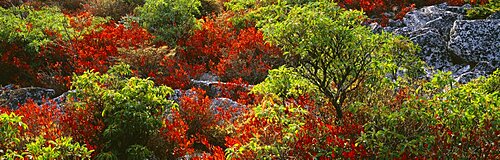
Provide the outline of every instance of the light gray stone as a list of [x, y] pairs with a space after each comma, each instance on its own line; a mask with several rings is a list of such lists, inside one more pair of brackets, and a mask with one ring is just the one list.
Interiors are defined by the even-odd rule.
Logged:
[[453, 51], [454, 54], [467, 61], [476, 63], [482, 61], [486, 61], [490, 62], [495, 61], [500, 61], [500, 19], [486, 19], [482, 20], [456, 20], [451, 30], [450, 40], [448, 44], [449, 49]]

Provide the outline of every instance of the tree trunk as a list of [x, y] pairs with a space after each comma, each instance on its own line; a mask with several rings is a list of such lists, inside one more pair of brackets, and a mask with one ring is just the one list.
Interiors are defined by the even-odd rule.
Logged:
[[334, 103], [334, 106], [336, 110], [337, 115], [337, 119], [339, 119], [339, 120], [343, 118], [343, 114], [341, 108], [341, 104]]

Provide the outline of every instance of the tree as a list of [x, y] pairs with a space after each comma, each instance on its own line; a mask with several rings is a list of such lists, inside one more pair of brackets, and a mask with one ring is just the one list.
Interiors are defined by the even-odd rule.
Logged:
[[[263, 29], [268, 41], [275, 43], [283, 49], [288, 58], [295, 59], [287, 61], [293, 66], [296, 66], [297, 72], [317, 87], [319, 90], [335, 108], [337, 114], [337, 118], [342, 118], [342, 107], [346, 102], [350, 94], [354, 92], [368, 80], [372, 74], [378, 73], [373, 66], [380, 65], [373, 62], [379, 62], [381, 56], [396, 50], [389, 47], [393, 42], [388, 34], [373, 34], [368, 28], [361, 25], [364, 20], [363, 12], [347, 10], [341, 8], [334, 3], [328, 2], [316, 2], [301, 6], [294, 6], [283, 21], [265, 25]], [[408, 51], [412, 47], [408, 47], [408, 49], [402, 50], [395, 54], [400, 54]]]

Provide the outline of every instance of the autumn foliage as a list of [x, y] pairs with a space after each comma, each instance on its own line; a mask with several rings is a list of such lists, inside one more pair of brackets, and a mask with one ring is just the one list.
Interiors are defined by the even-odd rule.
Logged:
[[[386, 33], [376, 34], [367, 28], [365, 20], [386, 25], [390, 19], [402, 19], [407, 12], [425, 5], [432, 5], [446, 2], [451, 5], [486, 4], [488, 0], [345, 0], [333, 1], [189, 0], [192, 4], [179, 4], [188, 1], [96, 0], [89, 7], [80, 0], [44, 1], [37, 0], [27, 4], [0, 2], [1, 21], [5, 23], [0, 29], [0, 85], [13, 84], [54, 88], [58, 94], [65, 92], [63, 101], [44, 100], [40, 103], [30, 100], [14, 109], [0, 105], [0, 159], [183, 159], [451, 159], [500, 159], [499, 101], [500, 71], [464, 84], [456, 83], [450, 73], [438, 72], [425, 80], [413, 73], [425, 69], [415, 55], [418, 50], [407, 38]], [[0, 104], [4, 104], [15, 96], [0, 89]], [[386, 76], [403, 69], [408, 74], [392, 77]], [[195, 82], [209, 82], [208, 86], [194, 86]], [[110, 14], [115, 21], [101, 17]], [[170, 15], [174, 7], [179, 15]], [[233, 10], [229, 8], [243, 8], [249, 11]], [[341, 99], [333, 99], [332, 95], [340, 95]], [[349, 90], [349, 94], [340, 93]]]

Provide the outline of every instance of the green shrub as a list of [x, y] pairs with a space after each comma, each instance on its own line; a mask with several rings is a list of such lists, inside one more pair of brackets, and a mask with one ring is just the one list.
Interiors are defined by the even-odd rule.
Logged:
[[[500, 95], [497, 89], [493, 91], [486, 89], [497, 84], [499, 77], [498, 72], [487, 78], [481, 78], [464, 85], [459, 84], [454, 82], [449, 73], [439, 73], [431, 81], [423, 83], [419, 82], [400, 86], [401, 90], [392, 100], [399, 103], [388, 103], [384, 106], [373, 106], [366, 111], [370, 120], [365, 126], [365, 132], [357, 141], [362, 144], [378, 158], [387, 159], [406, 157], [415, 157], [437, 159], [449, 158], [480, 159], [495, 159], [499, 152], [499, 148], [494, 145], [500, 143], [499, 128], [494, 126], [500, 123], [499, 101]], [[407, 86], [419, 86], [412, 89]]]
[[177, 42], [180, 38], [183, 38], [190, 33], [192, 29], [196, 28], [197, 22], [195, 16], [200, 14], [198, 9], [201, 5], [200, 0], [146, 0], [144, 6], [139, 7], [136, 9], [139, 20], [143, 27], [147, 29], [156, 36], [158, 40], [161, 40], [165, 42], [171, 47], [175, 46]]
[[467, 18], [470, 19], [482, 19], [486, 18], [490, 15], [496, 12], [500, 12], [500, 1], [496, 0], [490, 0], [488, 4], [476, 6], [471, 9], [467, 10]]
[[61, 137], [53, 141], [51, 140], [47, 141], [41, 136], [36, 139], [35, 143], [34, 141], [26, 145], [27, 152], [22, 153], [29, 157], [33, 157], [33, 159], [90, 159], [90, 156], [93, 151], [89, 151], [85, 146], [78, 143], [72, 143], [72, 138], [68, 137]]
[[23, 137], [20, 135], [20, 131], [19, 128], [26, 129], [27, 129], [27, 125], [26, 124], [22, 122], [22, 117], [17, 115], [13, 113], [8, 114], [6, 113], [2, 113], [4, 114], [0, 114], [0, 154], [2, 154], [1, 159], [8, 158], [22, 158], [21, 152], [19, 150], [20, 148], [18, 147]]
[[[132, 73], [128, 65], [123, 64], [112, 67], [107, 73], [103, 74], [92, 72], [87, 72], [80, 76], [75, 76], [71, 87], [77, 91], [70, 96], [80, 99], [76, 102], [76, 106], [84, 107], [89, 105], [97, 108], [94, 114], [97, 118], [102, 119], [106, 127], [105, 128], [102, 136], [105, 141], [105, 148], [102, 153], [110, 152], [120, 159], [138, 156], [145, 156], [148, 151], [143, 148], [153, 136], [157, 134], [162, 125], [165, 108], [174, 106], [173, 101], [166, 99], [174, 92], [171, 88], [164, 86], [154, 86], [154, 82], [150, 80], [131, 77]], [[145, 153], [138, 153], [141, 149]], [[103, 155], [99, 157], [108, 157]]]

